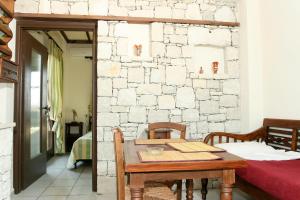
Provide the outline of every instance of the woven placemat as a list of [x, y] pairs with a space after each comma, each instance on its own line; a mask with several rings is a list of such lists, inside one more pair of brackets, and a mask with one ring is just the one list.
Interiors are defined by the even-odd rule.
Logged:
[[174, 143], [170, 142], [172, 143], [168, 143], [166, 144], [173, 148], [180, 151], [185, 153], [200, 152], [223, 152], [226, 150], [218, 148], [213, 146], [211, 146], [202, 142], [190, 142], [178, 143]]
[[169, 143], [182, 143], [187, 141], [183, 139], [136, 139], [135, 142], [136, 145], [163, 145]]
[[220, 157], [208, 152], [188, 153], [184, 153], [177, 151], [163, 151], [162, 154], [158, 155], [153, 155], [149, 153], [146, 151], [139, 151], [138, 154], [141, 162], [177, 162], [196, 161], [202, 161], [217, 160], [222, 158]]

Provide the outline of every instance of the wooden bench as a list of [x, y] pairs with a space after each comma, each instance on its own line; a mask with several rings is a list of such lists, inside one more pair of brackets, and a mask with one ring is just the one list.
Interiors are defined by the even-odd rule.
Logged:
[[[213, 145], [217, 143], [242, 142], [249, 141], [253, 141], [264, 142], [268, 145], [273, 147], [277, 149], [281, 149], [293, 151], [299, 151], [300, 147], [298, 143], [299, 138], [300, 120], [274, 119], [266, 118], [263, 122], [263, 126], [260, 128], [250, 133], [246, 134], [237, 134], [221, 132], [217, 132], [209, 134], [205, 139], [204, 142]], [[242, 179], [237, 176], [236, 181], [236, 186], [256, 199], [262, 199], [266, 200], [271, 199], [277, 199], [274, 197], [248, 182]], [[206, 189], [204, 183], [202, 186], [205, 191]], [[203, 179], [202, 182], [206, 182]]]

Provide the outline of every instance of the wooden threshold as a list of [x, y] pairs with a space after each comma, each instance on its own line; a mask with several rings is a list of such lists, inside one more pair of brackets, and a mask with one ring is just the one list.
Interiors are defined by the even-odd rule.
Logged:
[[182, 19], [160, 18], [151, 18], [141, 17], [119, 16], [115, 16], [81, 15], [76, 15], [54, 14], [45, 14], [25, 13], [15, 13], [15, 18], [20, 19], [26, 19], [24, 18], [31, 19], [52, 20], [65, 20], [78, 21], [85, 20], [85, 21], [89, 20], [93, 21], [97, 20], [112, 21], [126, 21], [129, 23], [149, 23], [158, 22], [165, 23], [186, 24], [205, 25], [218, 26], [239, 27], [241, 23], [237, 22], [225, 22], [221, 21], [205, 20], [200, 20]]

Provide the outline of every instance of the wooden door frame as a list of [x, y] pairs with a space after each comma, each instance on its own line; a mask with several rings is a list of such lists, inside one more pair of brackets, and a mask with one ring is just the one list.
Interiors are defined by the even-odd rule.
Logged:
[[92, 64], [92, 96], [93, 101], [92, 122], [92, 190], [96, 192], [97, 190], [97, 20], [79, 20], [75, 21], [71, 19], [70, 20], [60, 19], [48, 19], [29, 18], [23, 17], [25, 18], [18, 18], [16, 28], [16, 62], [20, 65], [19, 82], [15, 86], [15, 98], [14, 102], [15, 106], [14, 113], [14, 119], [16, 123], [16, 127], [14, 128], [13, 149], [13, 184], [15, 193], [19, 193], [21, 191], [23, 174], [22, 170], [23, 164], [23, 154], [22, 149], [24, 148], [23, 137], [22, 131], [24, 127], [23, 120], [24, 111], [23, 108], [23, 97], [24, 81], [23, 77], [24, 71], [21, 67], [23, 63], [21, 57], [22, 53], [21, 44], [22, 32], [25, 30], [67, 30], [88, 31], [92, 31], [93, 33], [92, 55], [93, 59]]

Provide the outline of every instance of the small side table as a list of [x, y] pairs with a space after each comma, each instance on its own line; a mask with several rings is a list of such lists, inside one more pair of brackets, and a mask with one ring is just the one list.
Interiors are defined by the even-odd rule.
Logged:
[[66, 152], [70, 152], [72, 148], [73, 144], [76, 140], [82, 136], [83, 136], [83, 122], [77, 122], [73, 121], [75, 122], [66, 123], [65, 126], [66, 144]]

